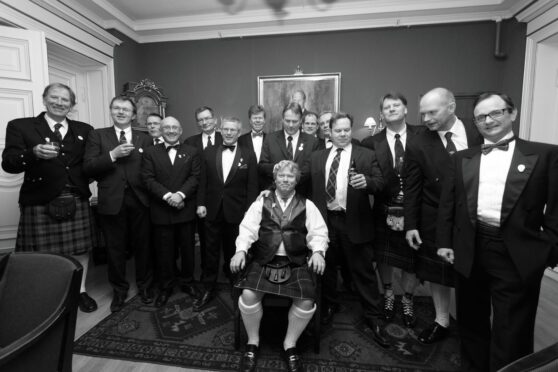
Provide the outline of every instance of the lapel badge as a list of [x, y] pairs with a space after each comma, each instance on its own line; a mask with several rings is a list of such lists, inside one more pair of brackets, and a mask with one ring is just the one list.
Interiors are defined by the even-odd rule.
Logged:
[[178, 157], [181, 158], [185, 155], [182, 154], [179, 154]]
[[304, 143], [301, 143], [298, 149], [299, 151], [303, 151], [303, 147]]
[[141, 148], [140, 148], [137, 150], [141, 153], [143, 153], [143, 149]]
[[517, 168], [519, 172], [524, 172], [525, 168], [526, 168], [524, 164], [519, 164]]
[[45, 142], [50, 142], [50, 138], [49, 137], [45, 137]]
[[83, 137], [80, 135], [78, 135], [78, 139], [82, 141], [83, 141]]

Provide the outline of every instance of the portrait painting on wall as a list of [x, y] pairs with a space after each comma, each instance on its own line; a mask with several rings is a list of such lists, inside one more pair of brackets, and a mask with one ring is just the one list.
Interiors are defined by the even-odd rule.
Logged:
[[303, 110], [312, 111], [319, 114], [322, 111], [338, 111], [340, 103], [340, 73], [324, 73], [322, 74], [280, 75], [268, 76], [258, 76], [257, 80], [258, 88], [258, 104], [262, 105], [266, 111], [269, 130], [274, 131], [282, 128], [282, 111], [285, 105], [292, 101], [304, 102]]

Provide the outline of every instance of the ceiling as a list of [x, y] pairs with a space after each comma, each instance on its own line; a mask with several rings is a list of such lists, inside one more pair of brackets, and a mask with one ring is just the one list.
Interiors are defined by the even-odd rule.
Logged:
[[[327, 0], [108, 0], [58, 0], [58, 6], [63, 6], [105, 29], [114, 28], [140, 43], [180, 40], [189, 40], [267, 35], [385, 27], [401, 27], [428, 24], [509, 19], [535, 1], [531, 0]], [[57, 0], [31, 0], [35, 2], [53, 3]]]

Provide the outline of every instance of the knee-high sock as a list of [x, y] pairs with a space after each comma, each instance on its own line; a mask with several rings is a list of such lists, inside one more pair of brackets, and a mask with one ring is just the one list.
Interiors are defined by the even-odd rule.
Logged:
[[379, 272], [382, 283], [383, 286], [390, 285], [392, 284], [393, 276], [393, 267], [389, 265], [385, 264], [378, 264], [377, 267], [377, 271]]
[[285, 350], [296, 346], [298, 339], [310, 321], [316, 309], [316, 305], [314, 304], [313, 308], [309, 310], [304, 310], [292, 304], [289, 310], [288, 315], [288, 327], [283, 345]]
[[259, 331], [261, 320], [263, 315], [263, 311], [262, 306], [260, 301], [255, 304], [250, 306], [245, 305], [241, 297], [239, 297], [238, 304], [246, 331], [248, 338], [248, 344], [259, 346]]
[[87, 252], [87, 253], [79, 255], [73, 255], [72, 257], [75, 259], [82, 265], [83, 269], [83, 274], [81, 282], [81, 286], [80, 293], [82, 292], [86, 292], [86, 288], [85, 286], [88, 268], [89, 258], [89, 252]]
[[446, 286], [435, 283], [430, 283], [430, 286], [434, 305], [436, 314], [436, 318], [435, 321], [439, 324], [444, 327], [448, 327], [450, 322], [449, 313], [451, 290], [451, 288]]

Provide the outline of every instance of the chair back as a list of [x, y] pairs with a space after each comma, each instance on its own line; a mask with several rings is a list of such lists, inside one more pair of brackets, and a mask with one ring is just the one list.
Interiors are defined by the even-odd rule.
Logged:
[[0, 278], [0, 370], [4, 372], [21, 371], [71, 371], [74, 338], [77, 313], [77, 305], [83, 268], [79, 263], [70, 257], [46, 253], [16, 253], [10, 254], [3, 274]]

